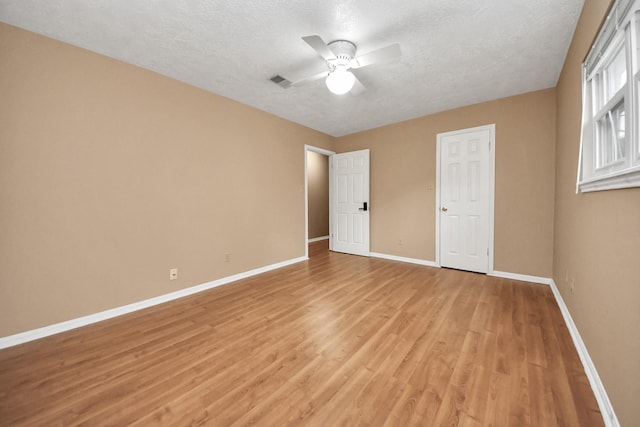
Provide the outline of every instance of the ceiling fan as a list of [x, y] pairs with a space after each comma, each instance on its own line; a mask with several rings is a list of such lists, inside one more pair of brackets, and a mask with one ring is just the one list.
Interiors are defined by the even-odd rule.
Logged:
[[337, 40], [326, 44], [319, 35], [312, 35], [301, 38], [326, 61], [327, 69], [322, 72], [293, 82], [279, 75], [270, 78], [273, 82], [284, 88], [305, 84], [326, 77], [325, 81], [328, 88], [332, 93], [341, 95], [349, 92], [355, 95], [364, 92], [365, 88], [362, 84], [350, 70], [362, 68], [371, 65], [398, 61], [401, 56], [400, 46], [396, 43], [373, 51], [360, 56], [356, 56], [357, 48], [355, 44], [346, 40]]

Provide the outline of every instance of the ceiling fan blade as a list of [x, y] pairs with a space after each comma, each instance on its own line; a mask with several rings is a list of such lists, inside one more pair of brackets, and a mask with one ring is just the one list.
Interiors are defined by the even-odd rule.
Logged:
[[325, 77], [330, 73], [327, 71], [326, 71], [295, 81], [291, 83], [291, 86], [300, 86]]
[[354, 95], [358, 95], [362, 93], [366, 90], [365, 86], [359, 81], [357, 77], [356, 76], [352, 89], [350, 90], [350, 94]]
[[399, 44], [396, 43], [377, 50], [375, 50], [366, 54], [355, 58], [351, 63], [351, 68], [360, 68], [375, 64], [394, 62], [399, 60], [402, 54]]
[[313, 36], [308, 36], [302, 37], [303, 40], [327, 61], [336, 59], [335, 54], [331, 51], [327, 45], [322, 39], [322, 38], [316, 35], [311, 35]]

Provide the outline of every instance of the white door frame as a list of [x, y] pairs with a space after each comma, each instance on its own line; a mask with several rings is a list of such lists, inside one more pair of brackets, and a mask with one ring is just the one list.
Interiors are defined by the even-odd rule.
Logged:
[[495, 123], [487, 125], [447, 132], [437, 134], [436, 157], [436, 203], [435, 207], [436, 217], [436, 249], [435, 262], [439, 267], [441, 266], [440, 259], [441, 238], [440, 229], [441, 185], [440, 173], [441, 153], [441, 141], [443, 137], [464, 133], [484, 130], [488, 130], [490, 134], [489, 167], [489, 189], [488, 193], [489, 201], [489, 218], [488, 243], [489, 249], [487, 274], [490, 275], [494, 272], [494, 213], [495, 191]]
[[[309, 151], [318, 153], [330, 157], [332, 155], [336, 154], [335, 152], [317, 147], [311, 146], [305, 144], [304, 157], [304, 184], [305, 206], [305, 232], [304, 236], [305, 258], [309, 257], [308, 248], [308, 226], [309, 228], [308, 217], [309, 214], [308, 209], [308, 171], [307, 156]], [[329, 216], [329, 244], [330, 244], [329, 248], [331, 249], [332, 224], [331, 213]], [[331, 186], [331, 182], [329, 185], [329, 205], [331, 210], [331, 200], [332, 195]]]

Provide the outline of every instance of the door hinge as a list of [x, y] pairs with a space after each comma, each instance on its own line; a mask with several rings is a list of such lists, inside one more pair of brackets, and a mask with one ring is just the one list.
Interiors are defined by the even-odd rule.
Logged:
[[487, 248], [486, 253], [488, 257], [489, 255], [489, 248]]

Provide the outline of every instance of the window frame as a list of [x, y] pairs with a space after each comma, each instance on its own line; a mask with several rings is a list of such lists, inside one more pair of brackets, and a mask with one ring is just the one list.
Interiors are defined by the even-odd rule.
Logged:
[[[583, 109], [579, 160], [576, 192], [585, 192], [640, 187], [640, 44], [640, 0], [617, 0], [612, 7], [590, 51], [582, 65], [582, 97]], [[611, 82], [606, 74], [618, 56], [621, 48], [624, 52], [626, 69], [625, 73], [626, 81], [613, 94], [607, 93]], [[614, 133], [611, 138], [605, 138], [607, 146], [603, 147], [602, 119], [609, 117], [609, 128], [613, 133], [617, 129], [610, 115], [622, 104], [624, 113], [624, 144], [620, 146], [618, 136]], [[603, 164], [601, 158], [604, 153], [613, 160]], [[623, 155], [618, 156], [619, 150]]]

